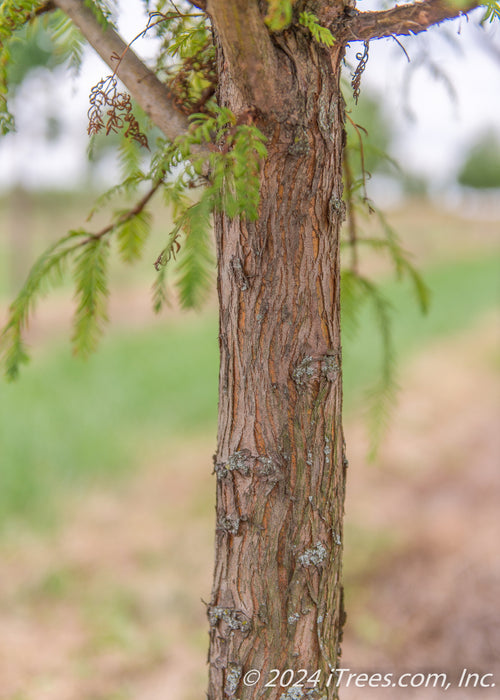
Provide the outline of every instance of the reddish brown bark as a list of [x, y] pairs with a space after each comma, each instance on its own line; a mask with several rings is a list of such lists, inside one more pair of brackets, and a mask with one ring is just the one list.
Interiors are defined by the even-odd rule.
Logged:
[[425, 1], [396, 6], [388, 10], [358, 13], [345, 22], [340, 30], [341, 36], [348, 41], [377, 39], [394, 35], [405, 35], [416, 34], [426, 30], [431, 26], [446, 20], [455, 18], [470, 11], [479, 5], [475, 0], [464, 0], [460, 3], [455, 0], [425, 0]]
[[[293, 109], [278, 119], [272, 114], [256, 116], [257, 125], [268, 135], [268, 157], [262, 171], [260, 220], [248, 224], [220, 216], [216, 222], [219, 277], [221, 367], [218, 442], [215, 469], [217, 477], [217, 520], [215, 580], [208, 613], [211, 627], [209, 700], [228, 698], [280, 698], [288, 689], [280, 687], [265, 689], [271, 669], [321, 671], [322, 678], [311, 698], [335, 697], [334, 682], [324, 690], [331, 669], [337, 665], [342, 625], [341, 586], [341, 560], [345, 462], [343, 458], [340, 324], [339, 305], [339, 230], [343, 216], [342, 193], [343, 102], [339, 87], [341, 48], [330, 54], [301, 31], [280, 37], [277, 58], [286, 72], [283, 82], [294, 85]], [[250, 106], [242, 98], [226, 65], [221, 74], [220, 101], [241, 116]], [[261, 671], [261, 683], [247, 688], [242, 680], [250, 668]]]

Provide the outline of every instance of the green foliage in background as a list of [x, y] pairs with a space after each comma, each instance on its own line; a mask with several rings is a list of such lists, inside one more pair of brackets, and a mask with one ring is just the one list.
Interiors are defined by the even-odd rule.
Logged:
[[3, 0], [0, 6], [0, 134], [4, 134], [14, 129], [14, 119], [7, 106], [7, 99], [31, 71], [37, 68], [51, 69], [64, 64], [68, 66], [74, 71], [78, 71], [80, 66], [84, 42], [82, 35], [65, 14], [58, 10], [47, 14], [37, 15], [46, 3], [42, 1], [32, 0]]
[[457, 179], [459, 184], [477, 189], [500, 188], [500, 144], [496, 135], [492, 131], [484, 134], [473, 144], [468, 153]]
[[293, 6], [293, 0], [268, 0], [268, 11], [266, 19], [266, 22], [271, 31], [278, 32], [286, 28], [292, 22]]
[[[351, 157], [356, 179], [362, 178], [364, 168], [365, 176], [371, 177], [374, 173], [386, 173], [390, 172], [400, 174], [400, 169], [398, 164], [388, 156], [388, 151], [391, 144], [391, 136], [392, 126], [390, 118], [385, 114], [381, 105], [380, 99], [366, 91], [361, 93], [358, 103], [354, 105], [354, 100], [350, 94], [347, 85], [343, 89], [346, 96], [346, 110], [352, 122], [347, 119], [346, 129], [347, 133], [347, 150]], [[361, 157], [361, 148], [363, 152], [363, 163]]]

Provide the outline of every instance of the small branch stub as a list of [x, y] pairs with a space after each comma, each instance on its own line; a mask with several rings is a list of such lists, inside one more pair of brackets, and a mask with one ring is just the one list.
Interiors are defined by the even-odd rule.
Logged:
[[[253, 455], [248, 449], [243, 449], [235, 452], [230, 456], [226, 462], [215, 462], [215, 467], [214, 471], [219, 478], [224, 478], [232, 473], [237, 472], [243, 476], [248, 477], [252, 473], [262, 478], [278, 481], [281, 477], [281, 472], [279, 466], [280, 456], [274, 458], [268, 455]], [[287, 459], [284, 456], [280, 459]]]
[[240, 610], [216, 606], [209, 606], [208, 611], [208, 617], [210, 626], [213, 627], [217, 626], [221, 621], [226, 624], [230, 631], [241, 631], [245, 635], [249, 634], [252, 628], [251, 622], [244, 613]]
[[231, 265], [232, 269], [236, 282], [241, 291], [246, 291], [249, 287], [249, 281], [247, 276], [243, 268], [242, 262], [237, 256], [233, 256], [231, 260]]
[[236, 516], [227, 516], [219, 519], [217, 525], [217, 529], [228, 533], [234, 535], [238, 535], [241, 519]]
[[340, 372], [339, 353], [331, 349], [327, 354], [316, 357], [309, 355], [305, 356], [295, 367], [292, 373], [292, 378], [298, 389], [304, 389], [312, 380], [322, 378], [330, 382], [334, 382], [338, 379]]
[[250, 471], [250, 467], [254, 460], [249, 450], [244, 449], [244, 450], [234, 452], [225, 463], [216, 462], [215, 467], [215, 471], [218, 477], [224, 478], [231, 472], [237, 471], [244, 476], [248, 476]]
[[324, 356], [321, 365], [321, 372], [322, 376], [330, 382], [334, 382], [339, 378], [340, 368], [337, 354], [328, 355], [328, 354]]

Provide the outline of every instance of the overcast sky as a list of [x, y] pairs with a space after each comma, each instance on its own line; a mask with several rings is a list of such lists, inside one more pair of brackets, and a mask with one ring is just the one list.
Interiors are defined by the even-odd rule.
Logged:
[[[403, 41], [412, 63], [393, 39], [374, 41], [370, 43], [370, 56], [362, 81], [362, 90], [374, 91], [382, 96], [385, 109], [394, 127], [395, 140], [394, 147], [395, 156], [402, 161], [407, 169], [430, 178], [437, 187], [458, 170], [466, 147], [475, 140], [481, 131], [492, 129], [500, 135], [500, 22], [480, 27], [477, 22], [483, 11], [479, 8], [468, 21], [465, 17]], [[89, 50], [78, 79], [61, 81], [39, 76], [21, 91], [14, 105], [18, 132], [0, 140], [0, 187], [21, 181], [30, 186], [70, 186], [77, 183], [84, 169], [86, 154], [86, 116], [90, 88], [110, 70]], [[120, 30], [126, 40], [130, 40], [145, 23], [140, 14], [143, 3], [129, 0], [120, 19]], [[44, 123], [36, 118], [40, 113], [49, 113], [55, 104], [64, 126], [64, 138], [59, 142], [47, 144], [41, 136]], [[133, 45], [136, 51], [146, 58], [154, 52], [154, 42], [142, 40]], [[356, 65], [355, 54], [363, 48], [358, 42], [348, 49], [347, 60]], [[371, 9], [376, 3], [364, 0], [357, 5], [361, 11]], [[450, 84], [456, 97], [450, 97]]]

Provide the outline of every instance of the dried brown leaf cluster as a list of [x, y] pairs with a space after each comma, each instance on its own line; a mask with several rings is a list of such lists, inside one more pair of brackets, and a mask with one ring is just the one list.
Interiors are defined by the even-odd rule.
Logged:
[[141, 131], [139, 123], [133, 113], [131, 98], [129, 94], [119, 91], [116, 77], [112, 75], [104, 78], [93, 87], [90, 94], [90, 108], [88, 112], [89, 123], [88, 128], [88, 135], [95, 135], [104, 130], [107, 136], [112, 132], [116, 133], [125, 128], [125, 136], [134, 140], [144, 147], [149, 148], [146, 135]]

